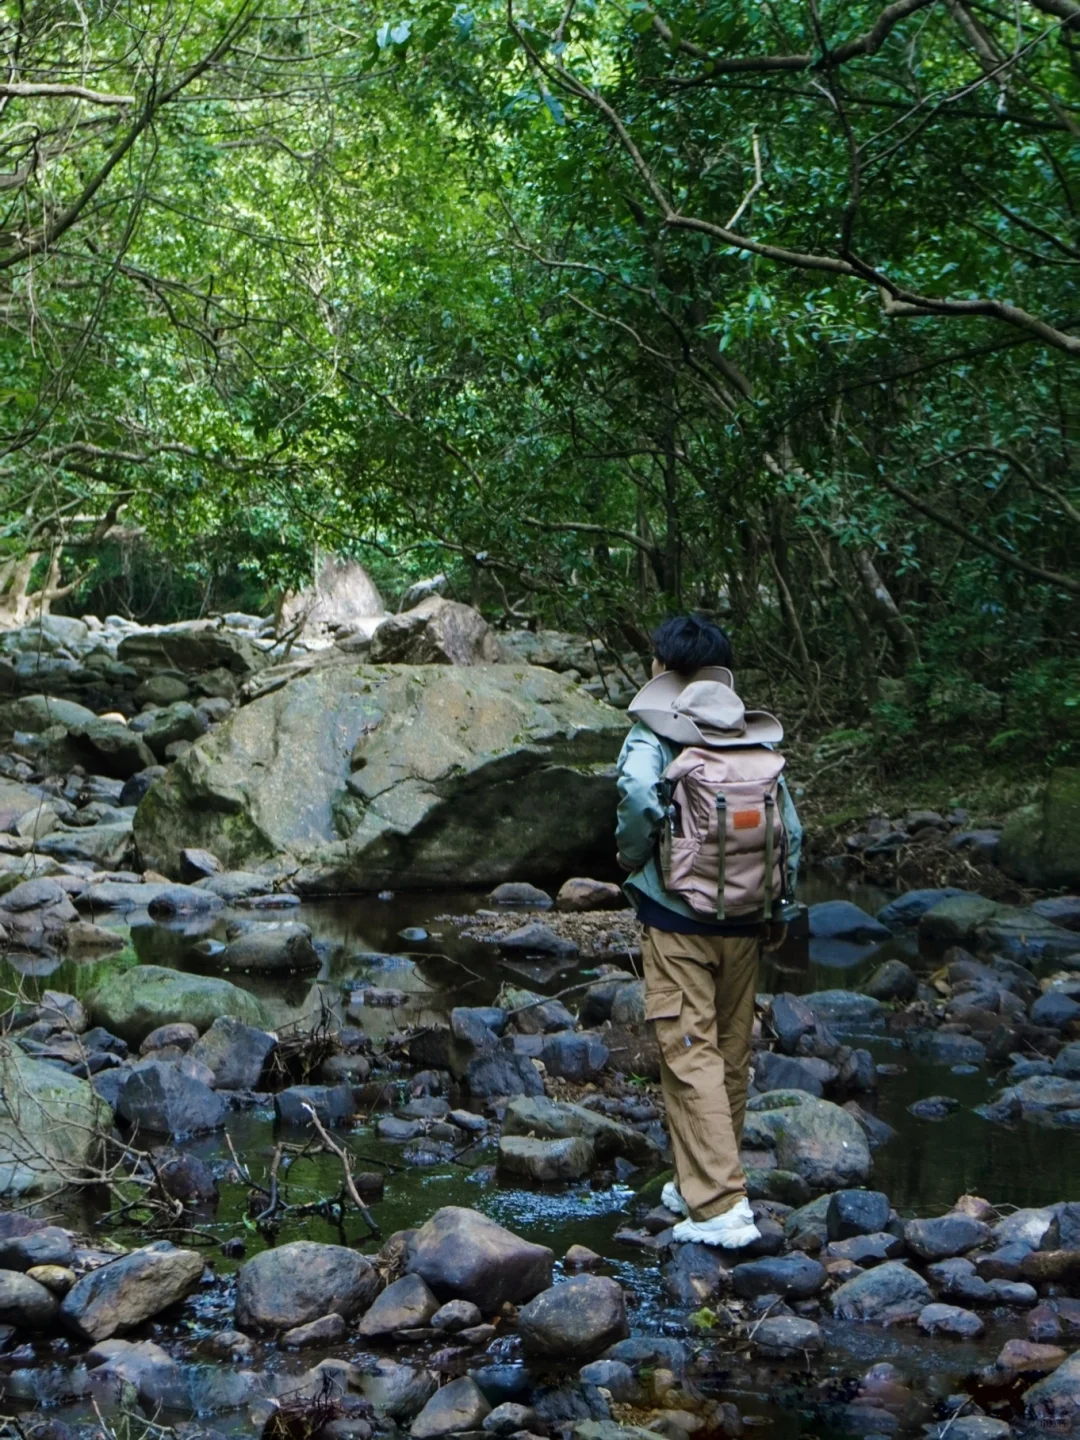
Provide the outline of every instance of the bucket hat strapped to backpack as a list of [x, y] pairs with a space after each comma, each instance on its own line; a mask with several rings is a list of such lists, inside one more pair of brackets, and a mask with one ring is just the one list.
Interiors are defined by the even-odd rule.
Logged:
[[654, 733], [677, 744], [715, 748], [779, 743], [783, 738], [783, 727], [775, 717], [764, 711], [748, 711], [734, 689], [734, 680], [730, 670], [719, 666], [702, 668], [688, 678], [667, 670], [648, 682], [637, 694], [628, 708], [631, 716], [647, 725]]
[[783, 727], [775, 717], [765, 711], [748, 711], [734, 689], [732, 673], [723, 667], [706, 667], [687, 677], [665, 671], [645, 685], [628, 707], [632, 717], [681, 749], [665, 769], [658, 788], [664, 815], [658, 836], [658, 855], [665, 888], [701, 914], [720, 921], [731, 919], [769, 921], [785, 898], [787, 835], [778, 805], [783, 758], [770, 747], [783, 740]]

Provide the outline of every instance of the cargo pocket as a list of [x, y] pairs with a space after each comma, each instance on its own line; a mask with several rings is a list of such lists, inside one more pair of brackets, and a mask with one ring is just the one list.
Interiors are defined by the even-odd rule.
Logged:
[[682, 991], [677, 987], [663, 987], [647, 992], [645, 1002], [645, 1017], [647, 1021], [676, 1020], [681, 1014], [684, 999]]

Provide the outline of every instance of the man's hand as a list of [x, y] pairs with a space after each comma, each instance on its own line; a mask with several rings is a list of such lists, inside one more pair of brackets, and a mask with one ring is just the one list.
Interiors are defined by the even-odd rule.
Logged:
[[629, 862], [619, 853], [617, 856], [617, 863], [619, 864], [620, 868], [629, 873], [631, 873], [638, 868]]
[[780, 922], [770, 922], [765, 928], [765, 937], [763, 941], [763, 951], [775, 951], [782, 947], [787, 936], [788, 930], [788, 924]]

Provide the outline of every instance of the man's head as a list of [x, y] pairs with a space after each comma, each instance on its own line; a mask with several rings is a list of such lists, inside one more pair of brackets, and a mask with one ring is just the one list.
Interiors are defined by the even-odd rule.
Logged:
[[734, 663], [729, 638], [720, 627], [698, 614], [671, 617], [658, 627], [652, 637], [654, 657], [653, 670], [654, 675], [666, 670], [687, 676], [706, 666], [722, 666], [730, 669]]

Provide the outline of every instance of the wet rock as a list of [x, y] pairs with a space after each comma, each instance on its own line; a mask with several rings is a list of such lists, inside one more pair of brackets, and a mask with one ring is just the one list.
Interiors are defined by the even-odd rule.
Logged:
[[65, 1324], [83, 1338], [96, 1342], [137, 1326], [147, 1319], [185, 1298], [198, 1284], [204, 1269], [204, 1258], [195, 1251], [177, 1249], [167, 1242], [156, 1243], [132, 1252], [83, 1276], [65, 1297], [60, 1313]]
[[747, 1197], [752, 1201], [763, 1200], [793, 1207], [805, 1205], [810, 1198], [810, 1188], [802, 1177], [793, 1172], [777, 1169], [757, 1169], [748, 1166], [744, 1171], [746, 1182]]
[[498, 1052], [488, 1055], [478, 1056], [469, 1062], [465, 1072], [464, 1082], [469, 1094], [478, 1099], [489, 1099], [497, 1097], [539, 1096], [543, 1094], [543, 1081], [537, 1068], [527, 1056], [509, 1052]]
[[1042, 899], [1035, 902], [1031, 907], [1032, 911], [1041, 918], [1066, 929], [1080, 932], [1080, 895], [1069, 895]]
[[643, 981], [619, 984], [611, 1001], [610, 1018], [614, 1026], [636, 1026], [645, 1024], [645, 987]]
[[907, 892], [878, 911], [876, 918], [891, 930], [901, 930], [915, 926], [923, 914], [945, 900], [968, 893], [955, 888], [935, 889], [921, 889]]
[[301, 1127], [311, 1127], [311, 1118], [306, 1107], [310, 1106], [322, 1124], [329, 1126], [347, 1123], [357, 1111], [351, 1086], [344, 1084], [335, 1086], [316, 1086], [300, 1085], [288, 1087], [274, 1096], [275, 1115], [281, 1123]]
[[375, 1407], [376, 1412], [400, 1423], [409, 1420], [420, 1412], [437, 1389], [437, 1378], [428, 1370], [397, 1362], [391, 1359], [379, 1359], [372, 1371], [364, 1374], [358, 1383], [364, 1397]]
[[286, 1331], [282, 1336], [282, 1344], [289, 1348], [301, 1348], [311, 1345], [331, 1344], [344, 1338], [346, 1331], [345, 1321], [339, 1314], [332, 1313]]
[[213, 1072], [215, 1088], [224, 1090], [243, 1089], [257, 1089], [264, 1069], [277, 1047], [277, 1040], [273, 1035], [232, 1016], [220, 1016], [191, 1048], [191, 1055]]
[[927, 1432], [930, 1440], [946, 1440], [946, 1436], [953, 1440], [1008, 1440], [1014, 1433], [1007, 1421], [983, 1415], [964, 1414], [954, 1415], [947, 1421], [933, 1427]]
[[306, 972], [320, 968], [321, 961], [312, 943], [310, 929], [305, 925], [287, 922], [275, 925], [260, 925], [232, 940], [218, 958], [218, 964], [226, 969], [272, 973]]
[[816, 1029], [817, 1019], [814, 1013], [800, 997], [786, 993], [774, 997], [770, 1009], [770, 1019], [781, 1049], [786, 1053], [793, 1054], [803, 1036], [811, 1034]]
[[778, 1167], [800, 1175], [813, 1189], [834, 1190], [866, 1182], [872, 1170], [872, 1160], [864, 1132], [852, 1116], [839, 1107], [799, 1091], [778, 1091], [751, 1098], [747, 1114], [747, 1145], [751, 1132], [760, 1137], [766, 1148], [774, 1144]]
[[893, 1260], [846, 1281], [832, 1296], [833, 1313], [844, 1319], [859, 1319], [881, 1324], [890, 1324], [915, 1319], [933, 1299], [929, 1286], [922, 1277], [899, 1262]]
[[13, 1326], [18, 1330], [27, 1329], [38, 1330], [51, 1323], [60, 1308], [56, 1297], [50, 1290], [25, 1274], [14, 1271], [2, 1270], [0, 1274], [0, 1323]]
[[846, 1101], [843, 1107], [856, 1121], [864, 1133], [871, 1149], [875, 1149], [895, 1138], [896, 1131], [883, 1120], [864, 1109], [856, 1101]]
[[405, 1272], [420, 1275], [439, 1299], [461, 1298], [473, 1301], [486, 1314], [495, 1314], [505, 1302], [521, 1303], [551, 1285], [553, 1254], [548, 1248], [528, 1242], [474, 1210], [451, 1206], [442, 1208], [410, 1237], [406, 1253]]
[[821, 1329], [814, 1321], [792, 1315], [776, 1315], [767, 1317], [753, 1328], [753, 1344], [760, 1353], [777, 1358], [821, 1353], [824, 1348], [824, 1339]]
[[508, 1136], [504, 1134], [499, 1140], [498, 1167], [502, 1173], [539, 1183], [567, 1181], [581, 1178], [590, 1173], [595, 1164], [595, 1152], [591, 1142], [581, 1136], [550, 1140], [521, 1136]]
[[544, 890], [525, 882], [502, 882], [490, 892], [488, 899], [491, 904], [507, 907], [516, 907], [534, 909], [550, 909], [553, 904], [552, 897]]
[[426, 1326], [439, 1309], [439, 1302], [425, 1283], [417, 1274], [404, 1276], [387, 1287], [376, 1299], [357, 1325], [357, 1333], [366, 1338], [390, 1336], [399, 1331]]
[[584, 878], [571, 878], [564, 882], [556, 897], [556, 907], [559, 911], [574, 913], [625, 909], [628, 903], [620, 885]]
[[1013, 1338], [1006, 1342], [994, 1363], [997, 1370], [1009, 1376], [1022, 1375], [1045, 1375], [1054, 1372], [1066, 1358], [1066, 1351], [1056, 1346], [1034, 1343], [1028, 1340]]
[[1080, 1110], [1080, 1081], [1057, 1075], [1034, 1075], [1002, 1091], [990, 1105], [980, 1109], [980, 1113], [997, 1122], [1004, 1123], [1019, 1119], [1045, 1121], [1051, 1124], [1076, 1124], [1075, 1113]]
[[149, 898], [146, 908], [153, 919], [161, 920], [184, 915], [213, 913], [223, 908], [223, 901], [212, 893], [194, 885], [153, 885], [154, 894]]
[[994, 1292], [989, 1283], [977, 1275], [974, 1264], [966, 1259], [956, 1257], [929, 1264], [927, 1274], [931, 1282], [943, 1295], [968, 1305], [987, 1305], [994, 1303]]
[[859, 1235], [869, 1235], [884, 1231], [888, 1223], [891, 1208], [888, 1196], [881, 1192], [852, 1189], [837, 1191], [830, 1197], [826, 1218], [826, 1230], [829, 1241], [846, 1240]]
[[910, 1250], [922, 1260], [935, 1261], [961, 1255], [986, 1243], [991, 1234], [989, 1226], [966, 1215], [953, 1213], [942, 1217], [911, 1220], [904, 1226], [904, 1240]]
[[891, 938], [891, 931], [880, 921], [875, 919], [850, 901], [834, 900], [811, 905], [809, 909], [810, 934], [812, 938], [822, 939], [845, 940], [857, 943], [877, 943]]
[[677, 1305], [698, 1308], [721, 1290], [729, 1288], [730, 1274], [722, 1256], [716, 1248], [698, 1244], [684, 1244], [673, 1247], [672, 1258], [663, 1266], [662, 1273], [664, 1292]]
[[467, 1300], [451, 1300], [437, 1308], [430, 1318], [430, 1325], [434, 1330], [446, 1333], [454, 1333], [466, 1330], [481, 1324], [484, 1317], [478, 1306]]
[[1038, 1250], [1028, 1255], [1021, 1264], [1021, 1274], [1024, 1280], [1036, 1284], [1059, 1284], [1073, 1289], [1080, 1283], [1080, 1250], [1059, 1250]]
[[591, 1080], [601, 1073], [609, 1060], [609, 1050], [596, 1033], [567, 1031], [554, 1034], [545, 1039], [540, 1057], [548, 1074], [581, 1083]]
[[208, 850], [191, 847], [183, 847], [179, 853], [178, 871], [180, 880], [187, 885], [221, 872], [223, 868], [220, 860]]
[[883, 1003], [898, 1001], [908, 1002], [914, 999], [917, 991], [917, 978], [914, 971], [903, 961], [895, 957], [883, 963], [874, 973], [863, 987], [865, 994]]
[[604, 1163], [622, 1155], [640, 1165], [649, 1163], [657, 1157], [657, 1147], [638, 1130], [585, 1107], [540, 1097], [514, 1099], [507, 1108], [503, 1124], [503, 1136], [533, 1136], [551, 1140], [580, 1135], [593, 1145], [597, 1159]]
[[572, 1244], [568, 1249], [564, 1258], [564, 1265], [572, 1268], [583, 1269], [591, 1269], [603, 1263], [603, 1257], [584, 1245]]
[[759, 1092], [790, 1089], [802, 1090], [819, 1098], [823, 1097], [825, 1089], [837, 1079], [838, 1073], [837, 1068], [826, 1061], [812, 1058], [790, 1057], [773, 1052], [763, 1051], [754, 1057], [754, 1085]]
[[236, 1289], [236, 1321], [243, 1330], [288, 1330], [334, 1312], [348, 1320], [371, 1305], [379, 1286], [378, 1273], [366, 1258], [346, 1247], [298, 1241], [262, 1252], [239, 1268]]
[[518, 952], [530, 955], [548, 955], [562, 957], [570, 957], [579, 954], [576, 942], [560, 936], [549, 927], [539, 922], [531, 922], [499, 938], [498, 945], [503, 951]]
[[55, 1226], [45, 1226], [28, 1234], [17, 1234], [0, 1239], [0, 1270], [25, 1272], [36, 1266], [51, 1265], [68, 1266], [72, 1259], [73, 1247], [71, 1238], [67, 1231]]
[[196, 1027], [186, 1022], [175, 1022], [158, 1027], [143, 1039], [139, 1047], [139, 1055], [144, 1056], [151, 1052], [166, 1048], [174, 1048], [183, 1052], [188, 1052], [200, 1036]]
[[109, 973], [85, 999], [93, 1024], [105, 1027], [131, 1044], [138, 1044], [151, 1031], [162, 1024], [187, 1020], [203, 1032], [220, 1016], [231, 1016], [258, 1027], [263, 1021], [262, 1007], [253, 995], [224, 980], [152, 965], [139, 965], [128, 970]]
[[1004, 1280], [994, 1280], [989, 1282], [993, 1303], [1021, 1308], [1029, 1308], [1036, 1305], [1038, 1297], [1033, 1285], [1023, 1282], [1012, 1282]]
[[918, 1327], [925, 1333], [931, 1335], [946, 1335], [958, 1338], [969, 1339], [976, 1338], [983, 1333], [984, 1325], [981, 1319], [971, 1311], [958, 1307], [940, 1303], [930, 1303], [918, 1315]]
[[74, 1285], [77, 1277], [72, 1269], [59, 1265], [36, 1265], [27, 1271], [28, 1278], [34, 1280], [55, 1295], [62, 1298]]
[[741, 1299], [754, 1299], [763, 1295], [779, 1295], [788, 1300], [803, 1300], [811, 1298], [823, 1288], [828, 1277], [823, 1265], [803, 1254], [793, 1254], [774, 1258], [765, 1258], [736, 1265], [731, 1273], [735, 1292]]
[[869, 995], [847, 990], [829, 990], [810, 993], [803, 998], [817, 1020], [839, 1031], [872, 1029], [879, 1027], [884, 1021], [887, 1012], [881, 1002]]
[[418, 1120], [405, 1120], [394, 1117], [386, 1117], [377, 1121], [376, 1132], [379, 1139], [393, 1143], [405, 1143], [419, 1137], [423, 1132], [423, 1123]]
[[945, 1065], [982, 1065], [986, 1059], [986, 1047], [973, 1036], [945, 1031], [937, 1031], [918, 1035], [913, 1042], [914, 1049], [931, 1060]]
[[1030, 1247], [1022, 1244], [1012, 1244], [996, 1248], [987, 1254], [976, 1256], [974, 1262], [978, 1275], [985, 1280], [1003, 1279], [1013, 1281], [1020, 1279], [1020, 1268], [1023, 1261], [1030, 1252]]
[[208, 1164], [191, 1152], [159, 1151], [153, 1155], [154, 1168], [158, 1189], [166, 1195], [186, 1205], [203, 1206], [216, 1204], [218, 1197], [218, 1185]]
[[1026, 1417], [1043, 1429], [1068, 1431], [1080, 1421], [1080, 1350], [1072, 1354], [1049, 1376], [1039, 1381], [1024, 1393], [1023, 1404]]
[[433, 1440], [441, 1436], [480, 1429], [491, 1408], [483, 1393], [470, 1377], [464, 1376], [445, 1385], [432, 1396], [413, 1422], [410, 1430], [413, 1440]]
[[142, 1063], [131, 1071], [119, 1093], [117, 1113], [137, 1131], [173, 1135], [201, 1134], [221, 1128], [224, 1123], [225, 1105], [222, 1099], [204, 1083], [186, 1074], [175, 1064], [151, 1061]]
[[612, 1279], [595, 1276], [577, 1276], [544, 1291], [518, 1312], [518, 1330], [527, 1353], [550, 1357], [573, 1356], [592, 1358], [628, 1335], [625, 1301], [621, 1287]]
[[918, 1101], [908, 1107], [908, 1111], [917, 1118], [926, 1120], [937, 1121], [943, 1120], [959, 1108], [959, 1101], [952, 1097], [944, 1096], [929, 1096]]
[[1030, 1007], [1030, 1018], [1034, 1024], [1053, 1029], [1065, 1029], [1080, 1017], [1080, 1003], [1068, 996], [1059, 992], [1050, 991], [1041, 995]]
[[[630, 1367], [622, 1362], [608, 1359], [592, 1361], [581, 1367], [578, 1373], [579, 1381], [584, 1385], [590, 1385], [609, 1391], [613, 1402], [626, 1404], [641, 1403], [642, 1390]], [[681, 1247], [685, 1250], [692, 1247]]]
[[529, 1433], [538, 1426], [538, 1416], [532, 1408], [515, 1402], [505, 1402], [493, 1410], [484, 1418], [482, 1427], [485, 1433], [500, 1436], [509, 1436], [523, 1432]]

